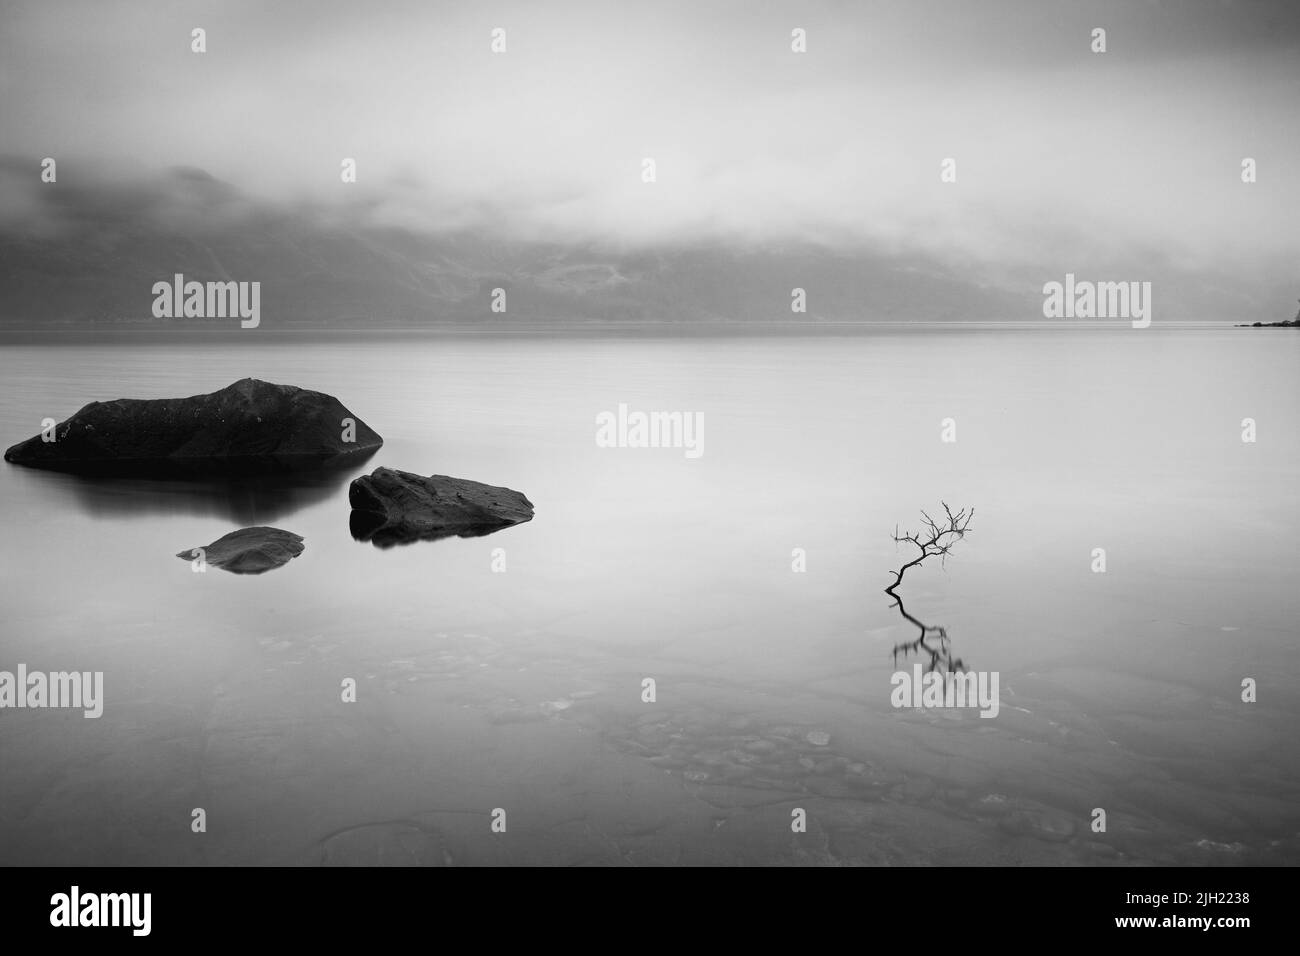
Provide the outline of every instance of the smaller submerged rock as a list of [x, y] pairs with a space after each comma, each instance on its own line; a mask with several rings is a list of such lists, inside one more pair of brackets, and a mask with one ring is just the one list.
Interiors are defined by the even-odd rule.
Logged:
[[204, 563], [238, 574], [257, 574], [282, 566], [304, 551], [303, 536], [279, 529], [259, 526], [241, 529], [230, 533], [205, 546], [180, 552], [175, 556], [190, 561], [202, 557]]
[[482, 536], [533, 518], [533, 504], [522, 494], [514, 490], [441, 475], [426, 477], [381, 466], [370, 475], [355, 479], [350, 486], [349, 499], [353, 509], [350, 524], [353, 537], [382, 547], [422, 540], [434, 540], [452, 536], [469, 537]]

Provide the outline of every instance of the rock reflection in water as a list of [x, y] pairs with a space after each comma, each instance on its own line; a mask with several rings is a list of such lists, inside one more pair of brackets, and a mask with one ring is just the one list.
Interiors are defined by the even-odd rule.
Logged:
[[260, 525], [283, 520], [312, 505], [331, 499], [356, 473], [368, 455], [331, 461], [317, 471], [307, 471], [183, 478], [176, 476], [149, 478], [135, 476], [87, 475], [48, 471], [29, 471], [11, 476], [15, 481], [40, 482], [43, 489], [65, 496], [84, 513], [96, 517], [123, 518], [182, 515], [211, 517], [244, 525]]

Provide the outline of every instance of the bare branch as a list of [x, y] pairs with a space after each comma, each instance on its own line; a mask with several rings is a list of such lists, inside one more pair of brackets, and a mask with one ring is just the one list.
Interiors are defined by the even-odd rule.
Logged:
[[895, 597], [894, 590], [901, 582], [907, 569], [920, 564], [928, 557], [939, 557], [942, 564], [953, 546], [966, 535], [975, 508], [959, 510], [955, 515], [945, 502], [941, 502], [946, 516], [946, 524], [940, 525], [926, 511], [922, 510], [923, 530], [900, 535], [897, 526], [892, 537], [895, 542], [912, 544], [920, 550], [920, 556], [902, 566], [895, 574], [896, 580], [885, 591]]
[[911, 544], [919, 549], [920, 555], [894, 572], [895, 580], [885, 591], [893, 597], [901, 615], [920, 630], [917, 640], [895, 645], [893, 652], [895, 666], [900, 649], [906, 656], [924, 651], [930, 657], [925, 671], [944, 670], [964, 670], [965, 666], [961, 659], [953, 659], [948, 646], [949, 640], [945, 627], [927, 625], [908, 613], [895, 589], [900, 585], [907, 569], [919, 565], [928, 557], [939, 557], [942, 565], [953, 546], [966, 535], [975, 509], [960, 509], [955, 515], [946, 503], [941, 501], [946, 520], [944, 524], [937, 523], [926, 511], [921, 511], [923, 526], [921, 530], [900, 535], [897, 524], [893, 536], [894, 542]]

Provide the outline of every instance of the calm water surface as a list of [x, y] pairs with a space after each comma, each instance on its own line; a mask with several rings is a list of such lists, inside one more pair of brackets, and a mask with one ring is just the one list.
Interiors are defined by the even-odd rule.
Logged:
[[[195, 395], [249, 376], [331, 392], [386, 438], [382, 451], [350, 472], [293, 488], [97, 481], [0, 466], [4, 545], [0, 552], [0, 669], [104, 671], [104, 717], [49, 710], [0, 711], [0, 862], [75, 864], [528, 863], [1254, 864], [1300, 862], [1300, 657], [1297, 653], [1300, 337], [1282, 330], [1152, 331], [946, 331], [752, 339], [463, 338], [94, 345], [0, 343], [0, 444], [11, 445], [95, 399]], [[350, 537], [347, 482], [379, 465], [464, 477], [523, 490], [537, 507], [534, 521], [490, 536], [379, 549]], [[971, 532], [947, 562], [910, 571], [901, 590], [911, 614], [944, 627], [969, 668], [1000, 673], [1001, 713], [891, 708], [892, 647], [915, 634], [881, 590], [910, 553], [889, 536], [941, 501], [977, 508]], [[248, 524], [271, 524], [305, 536], [305, 554], [268, 575], [196, 574], [174, 554]], [[618, 407], [703, 412], [705, 453], [596, 447], [595, 415]], [[189, 832], [194, 807], [207, 810], [208, 833]], [[1258, 703], [1240, 701], [1243, 678], [1258, 680]], [[793, 807], [807, 810], [808, 833], [791, 833]], [[506, 809], [507, 833], [490, 833], [492, 809]], [[341, 702], [340, 682], [357, 680], [358, 702]], [[940, 442], [942, 419], [956, 419], [957, 442]], [[1240, 441], [1244, 417], [1257, 421], [1258, 442]], [[1093, 808], [1107, 810], [1106, 833], [1089, 829]], [[657, 702], [641, 702], [644, 677], [657, 681]], [[1097, 547], [1106, 548], [1107, 573], [1090, 570]], [[806, 552], [807, 573], [791, 572], [794, 548]]]

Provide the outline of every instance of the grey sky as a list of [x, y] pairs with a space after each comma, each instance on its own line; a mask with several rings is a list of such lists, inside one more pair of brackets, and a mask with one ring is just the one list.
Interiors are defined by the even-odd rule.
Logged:
[[[525, 2], [515, 3], [3, 2], [0, 47], [0, 152], [60, 159], [60, 182], [71, 176], [147, 175], [169, 165], [198, 166], [260, 198], [365, 207], [367, 217], [431, 229], [490, 228], [528, 237], [651, 241], [714, 237], [773, 242], [796, 238], [920, 249], [974, 262], [1034, 262], [1067, 268], [1082, 256], [1121, 263], [1129, 253], [1158, 254], [1182, 267], [1288, 268], [1300, 253], [1300, 119], [1300, 4], [1289, 2], [1120, 2], [699, 3]], [[339, 182], [339, 161], [355, 156], [361, 181], [350, 187]], [[1239, 166], [1246, 155], [1259, 161], [1259, 183], [1243, 186]], [[190, 29], [206, 28], [208, 53], [190, 53]], [[1108, 53], [1089, 52], [1091, 28], [1106, 28]], [[808, 53], [791, 53], [790, 30], [807, 29]], [[939, 183], [943, 158], [956, 158], [958, 183]], [[493, 27], [507, 30], [508, 53], [489, 52]], [[656, 159], [658, 183], [641, 183], [641, 158]], [[0, 197], [11, 214], [19, 200]]]

